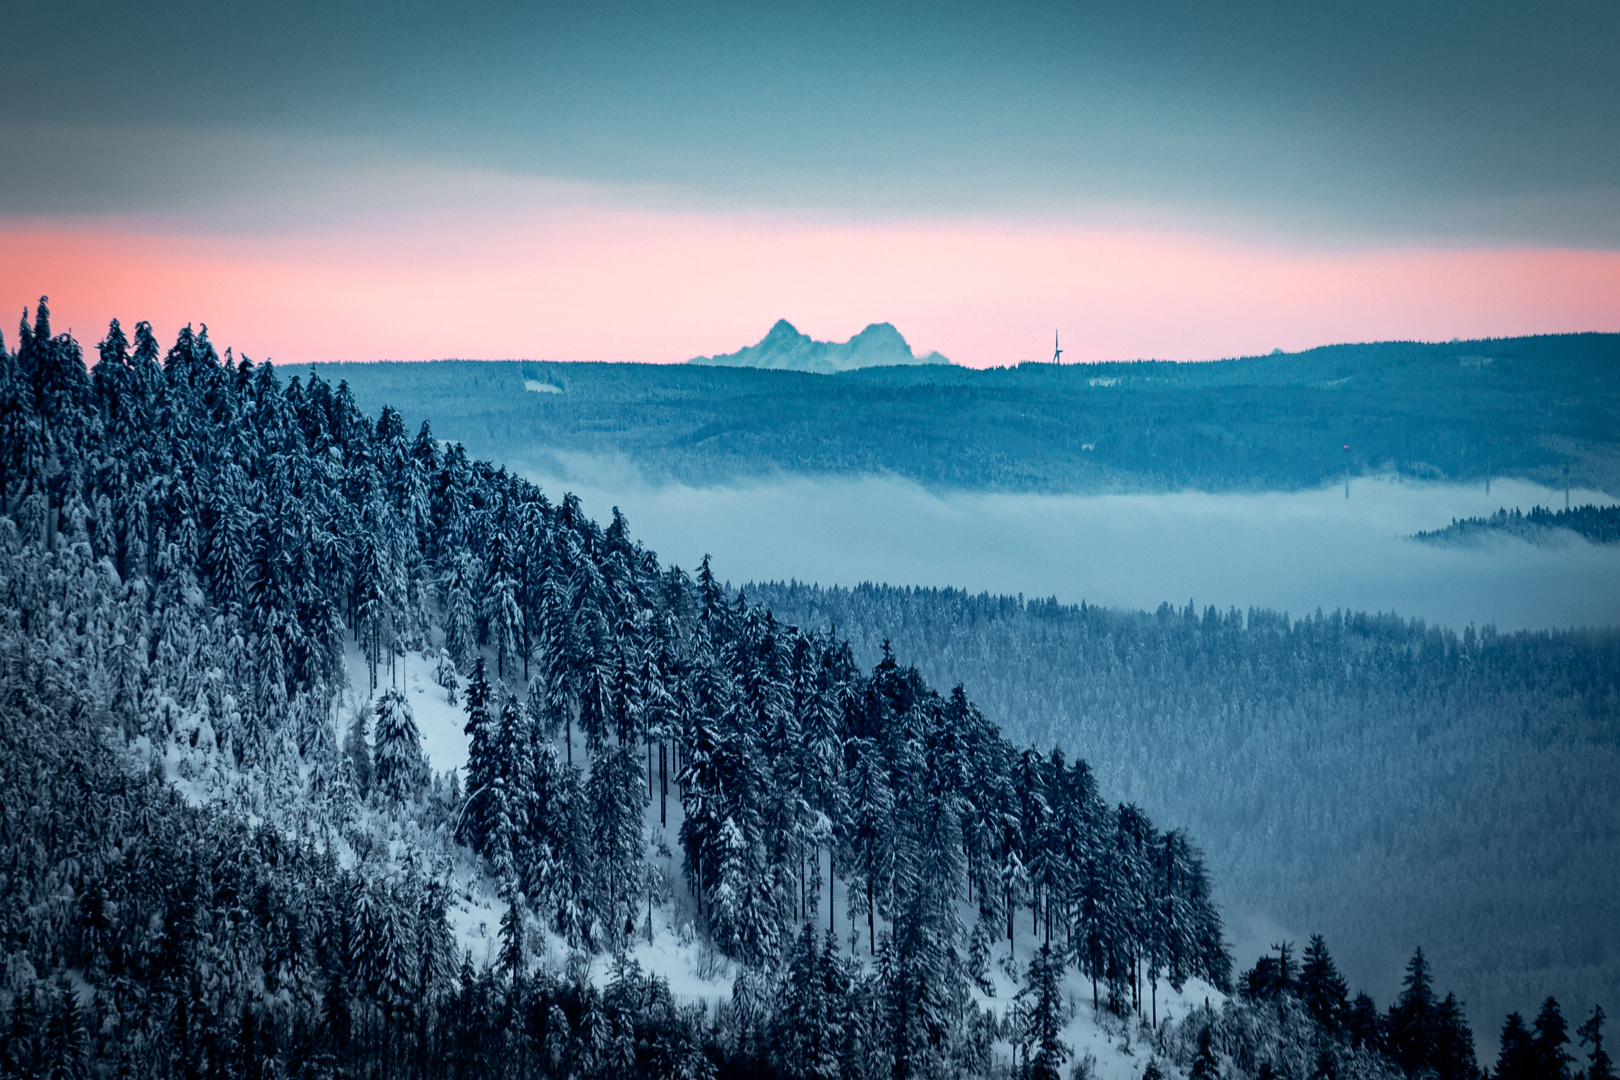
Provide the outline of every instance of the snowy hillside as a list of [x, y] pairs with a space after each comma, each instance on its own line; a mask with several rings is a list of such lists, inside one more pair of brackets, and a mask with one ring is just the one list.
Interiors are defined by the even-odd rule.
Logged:
[[888, 652], [868, 671], [833, 633], [807, 633], [726, 592], [705, 560], [694, 575], [659, 564], [616, 512], [605, 528], [530, 484], [384, 412], [373, 421], [320, 378], [281, 380], [270, 366], [221, 357], [189, 328], [164, 357], [144, 322], [131, 343], [113, 323], [92, 377], [71, 337], [51, 335], [44, 305], [15, 352], [0, 354], [0, 546], [0, 875], [0, 1062], [8, 1075], [239, 1075], [936, 1077], [1026, 1073], [1049, 1078], [1071, 1059], [1084, 1077], [1383, 1077], [1391, 1054], [1444, 1080], [1475, 1080], [1455, 1002], [1435, 1003], [1422, 957], [1386, 1024], [1363, 998], [1352, 1007], [1324, 944], [1249, 973], [1236, 1000], [1229, 955], [1201, 855], [1188, 835], [1107, 798], [1087, 762], [1011, 744], [959, 688], [943, 694]]
[[[1059, 988], [1066, 1018], [1057, 1036], [1093, 1080], [1140, 1080], [1151, 1060], [1169, 1077], [1186, 1071], [1174, 1061], [1183, 1024], [1228, 1010], [1228, 995], [1194, 977], [1178, 990], [1166, 984], [1157, 988], [1151, 1009], [1161, 1026], [1093, 1006], [1092, 986], [1077, 968], [1066, 968]], [[676, 1001], [713, 1010], [730, 1000], [739, 969], [700, 940], [692, 898], [683, 888], [675, 855], [682, 816], [681, 804], [672, 801], [661, 823], [656, 803], [649, 801], [643, 816], [650, 858], [670, 887], [625, 953], [647, 974], [664, 979]], [[402, 691], [409, 702], [429, 765], [438, 773], [464, 770], [468, 759], [465, 710], [451, 701], [456, 695], [435, 681], [436, 657], [412, 652], [399, 657], [395, 677], [368, 693], [368, 670], [359, 650], [346, 651], [347, 682], [335, 715], [335, 735], [349, 730], [360, 713], [374, 710], [388, 687]], [[464, 850], [453, 851], [453, 902], [448, 913], [458, 946], [480, 967], [499, 964], [499, 928], [505, 908], [498, 883]], [[1021, 990], [1042, 938], [1020, 920], [1011, 943], [1000, 939], [990, 948], [984, 980], [972, 990], [973, 1002], [1005, 1032], [1018, 1028]], [[605, 989], [613, 973], [607, 963], [585, 963], [561, 936], [541, 926], [530, 927], [530, 953], [536, 965], [562, 971], [581, 966], [593, 984]], [[839, 877], [833, 889], [832, 925], [846, 932], [839, 937], [854, 970], [872, 975], [875, 959], [838, 897], [848, 895], [848, 881]], [[1015, 1045], [1005, 1036], [994, 1041], [996, 1055], [1010, 1066]], [[970, 923], [977, 913], [961, 901], [956, 918]], [[583, 736], [575, 736], [573, 751], [582, 757], [586, 752]], [[893, 929], [880, 915], [876, 927], [880, 935]], [[858, 939], [850, 948], [846, 935], [853, 928]]]

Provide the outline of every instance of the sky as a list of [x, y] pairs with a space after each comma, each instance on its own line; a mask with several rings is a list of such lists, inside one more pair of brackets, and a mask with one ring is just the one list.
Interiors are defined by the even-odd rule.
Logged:
[[1345, 341], [1620, 329], [1620, 8], [1612, 3], [1005, 3], [993, 4], [485, 3], [23, 3], [8, 6], [8, 53], [0, 86], [0, 296], [18, 309], [49, 293], [55, 322], [93, 343], [109, 318], [150, 320], [163, 337], [187, 322], [208, 324], [215, 343], [279, 362], [454, 357], [674, 361], [751, 344], [782, 316], [817, 338], [843, 340], [873, 321], [893, 321], [915, 346], [976, 366], [1049, 358], [1053, 330], [1062, 330], [1066, 359], [1211, 358]]

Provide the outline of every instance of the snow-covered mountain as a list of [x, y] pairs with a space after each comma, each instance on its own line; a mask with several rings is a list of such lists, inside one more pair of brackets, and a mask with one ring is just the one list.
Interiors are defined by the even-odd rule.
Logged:
[[802, 333], [785, 319], [779, 319], [760, 342], [730, 354], [693, 358], [689, 363], [701, 365], [757, 368], [831, 374], [863, 368], [908, 365], [949, 365], [950, 361], [936, 351], [920, 357], [916, 355], [899, 331], [889, 323], [873, 323], [844, 343], [817, 341]]

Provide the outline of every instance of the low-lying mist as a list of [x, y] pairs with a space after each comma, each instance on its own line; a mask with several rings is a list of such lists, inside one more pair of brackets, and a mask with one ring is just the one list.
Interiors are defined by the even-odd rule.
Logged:
[[[826, 585], [876, 582], [961, 588], [1149, 610], [1164, 602], [1280, 610], [1299, 616], [1323, 608], [1391, 612], [1455, 627], [1492, 624], [1503, 630], [1620, 624], [1620, 546], [1600, 547], [1575, 537], [1540, 545], [1506, 537], [1475, 546], [1433, 546], [1408, 539], [1414, 532], [1505, 507], [1562, 504], [1564, 493], [1514, 479], [1461, 487], [1366, 477], [1325, 489], [1296, 492], [1074, 496], [933, 492], [902, 480], [786, 477], [773, 484], [731, 488], [652, 486], [628, 472], [592, 461], [571, 463], [567, 478], [530, 473], [554, 495], [574, 490], [589, 514], [603, 519], [615, 504], [629, 517], [636, 535], [668, 562], [689, 568], [710, 553], [717, 576], [733, 581], [797, 579]], [[1575, 491], [1574, 502], [1613, 502], [1600, 492]]]

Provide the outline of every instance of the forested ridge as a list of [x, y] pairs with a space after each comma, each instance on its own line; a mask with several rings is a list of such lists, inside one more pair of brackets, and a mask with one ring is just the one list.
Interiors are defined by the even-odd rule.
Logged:
[[391, 405], [412, 419], [431, 418], [441, 433], [518, 468], [562, 476], [577, 456], [627, 461], [650, 480], [705, 486], [796, 475], [895, 475], [934, 489], [1048, 492], [1297, 490], [1342, 480], [1346, 473], [1383, 473], [1431, 481], [1467, 481], [1510, 474], [1561, 489], [1568, 484], [1620, 491], [1615, 452], [1620, 416], [1620, 334], [1573, 334], [1442, 343], [1390, 342], [1328, 346], [1304, 352], [1195, 363], [1141, 362], [1059, 365], [1035, 363], [983, 371], [942, 365], [874, 368], [832, 375], [677, 365], [455, 361], [318, 365], [323, 378], [348, 381], [363, 409]]
[[[1243, 977], [1240, 997], [1159, 1023], [1158, 995], [1198, 979], [1214, 993], [1234, 980], [1199, 849], [1128, 803], [1111, 803], [1085, 760], [1014, 746], [958, 688], [944, 695], [886, 652], [868, 671], [834, 634], [802, 631], [718, 584], [706, 561], [694, 577], [660, 565], [617, 514], [607, 527], [422, 428], [412, 437], [392, 408], [366, 417], [345, 389], [216, 352], [203, 329], [162, 350], [147, 325], [110, 327], [91, 370], [70, 335], [53, 335], [43, 300], [13, 351], [0, 349], [0, 955], [0, 1071], [21, 1076], [845, 1076], [1054, 1075], [1067, 1058], [1063, 980], [1080, 971], [1100, 1012], [1151, 1049], [1148, 1065], [1197, 1077], [1477, 1075], [1465, 1023], [1436, 1002], [1421, 955], [1392, 1010], [1356, 1027], [1338, 1014], [1339, 980], [1323, 945], [1312, 943], [1328, 1012], [1318, 1012], [1285, 955]], [[683, 1002], [627, 952], [671, 903], [691, 912], [687, 929], [738, 971], [725, 1003]], [[396, 667], [421, 652], [438, 656], [437, 680], [463, 704], [470, 752], [465, 777], [432, 772]], [[484, 964], [459, 947], [449, 913], [472, 893], [455, 868], [468, 860], [503, 896], [497, 948]], [[1003, 1014], [982, 1009], [990, 957], [1022, 923], [1040, 946], [1002, 959], [1023, 989]], [[339, 738], [333, 704], [351, 671], [382, 692]], [[841, 890], [855, 923], [822, 928], [821, 896]], [[651, 871], [654, 851], [673, 832], [681, 872], [672, 880]], [[536, 963], [536, 946], [556, 940], [570, 951], [564, 967]]]
[[1492, 536], [1513, 536], [1539, 543], [1549, 542], [1571, 533], [1594, 543], [1607, 544], [1620, 543], [1620, 505], [1599, 506], [1589, 504], [1555, 511], [1535, 505], [1529, 511], [1500, 509], [1487, 517], [1456, 518], [1445, 528], [1415, 533], [1414, 538], [1425, 542], [1448, 544], [1473, 542]]
[[1187, 825], [1204, 838], [1224, 905], [1265, 914], [1300, 933], [1323, 928], [1356, 978], [1389, 993], [1401, 957], [1418, 941], [1443, 966], [1478, 1022], [1531, 1007], [1551, 990], [1567, 1002], [1610, 1002], [1620, 990], [1614, 928], [1620, 924], [1620, 788], [1620, 629], [1498, 633], [1490, 627], [1455, 631], [1389, 615], [1338, 612], [1291, 619], [1283, 613], [1170, 607], [1144, 612], [936, 589], [867, 585], [852, 589], [778, 583], [746, 586], [750, 596], [802, 627], [834, 626], [862, 661], [886, 647], [931, 678], [948, 671], [1015, 742], [1058, 745], [1093, 762], [1102, 787]]

